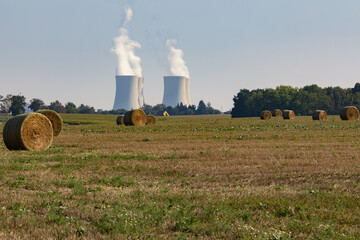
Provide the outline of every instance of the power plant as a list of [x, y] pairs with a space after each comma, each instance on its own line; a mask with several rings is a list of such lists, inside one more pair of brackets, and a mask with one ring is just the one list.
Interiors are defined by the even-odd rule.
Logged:
[[182, 76], [164, 76], [164, 87], [163, 104], [167, 106], [170, 106], [175, 107], [176, 105], [181, 103], [186, 106], [191, 105], [190, 92], [190, 79], [186, 77]]
[[122, 75], [120, 76], [116, 76], [116, 91], [114, 105], [113, 109], [124, 109], [126, 110], [137, 109], [143, 106], [144, 102], [143, 87], [143, 78], [135, 75]]
[[[114, 45], [111, 51], [117, 55], [118, 64], [116, 78], [116, 92], [113, 110], [122, 109], [128, 110], [142, 108], [145, 104], [143, 91], [144, 81], [142, 75], [141, 58], [135, 55], [135, 49], [142, 48], [140, 44], [130, 38], [128, 28], [128, 23], [132, 20], [133, 11], [129, 8], [125, 10], [126, 18], [120, 30], [120, 35], [112, 40]], [[183, 51], [174, 47], [176, 43], [176, 39], [167, 39], [166, 44], [169, 50], [168, 57], [171, 76], [164, 76], [164, 86], [163, 105], [174, 107], [181, 103], [186, 106], [191, 105], [190, 84], [189, 71], [183, 58]]]

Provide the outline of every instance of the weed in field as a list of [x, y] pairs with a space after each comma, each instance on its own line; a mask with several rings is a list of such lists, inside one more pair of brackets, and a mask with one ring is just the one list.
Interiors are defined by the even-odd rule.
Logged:
[[131, 178], [122, 176], [123, 175], [118, 175], [116, 176], [109, 178], [111, 179], [106, 178], [102, 179], [101, 182], [106, 185], [109, 185], [113, 187], [127, 187], [132, 186], [136, 184]]

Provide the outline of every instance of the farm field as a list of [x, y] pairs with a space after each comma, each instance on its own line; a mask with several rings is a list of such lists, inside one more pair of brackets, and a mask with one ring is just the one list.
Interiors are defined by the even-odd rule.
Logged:
[[[65, 125], [62, 134], [54, 140], [51, 148], [42, 152], [8, 151], [0, 137], [0, 239], [203, 239], [360, 239], [360, 121], [341, 121], [339, 116], [329, 116], [327, 121], [313, 121], [311, 117], [297, 117], [293, 121], [274, 118], [265, 122], [257, 118], [245, 118], [231, 119], [229, 115], [169, 117], [157, 117], [157, 124], [143, 127], [128, 127], [116, 125], [116, 115], [80, 115], [62, 114]], [[0, 116], [0, 120], [5, 121], [4, 116]], [[0, 124], [0, 132], [5, 123]]]

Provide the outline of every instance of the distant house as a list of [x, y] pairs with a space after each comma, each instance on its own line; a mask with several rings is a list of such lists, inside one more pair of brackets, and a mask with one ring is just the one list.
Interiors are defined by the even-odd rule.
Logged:
[[158, 116], [170, 116], [167, 111], [162, 110], [158, 111], [159, 112], [155, 115]]

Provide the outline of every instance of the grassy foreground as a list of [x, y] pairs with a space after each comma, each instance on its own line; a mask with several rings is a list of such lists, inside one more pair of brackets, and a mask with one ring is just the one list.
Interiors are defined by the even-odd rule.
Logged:
[[157, 118], [157, 125], [140, 127], [116, 126], [116, 115], [71, 115], [63, 114], [64, 123], [79, 123], [83, 125], [66, 125], [61, 135], [54, 139], [53, 146], [45, 152], [8, 151], [0, 137], [0, 239], [186, 239], [360, 239], [360, 121], [341, 121], [338, 116], [331, 116], [324, 122], [314, 121], [309, 117], [298, 117], [292, 121], [277, 119], [262, 121], [258, 118], [232, 119], [228, 116], [202, 116]]

